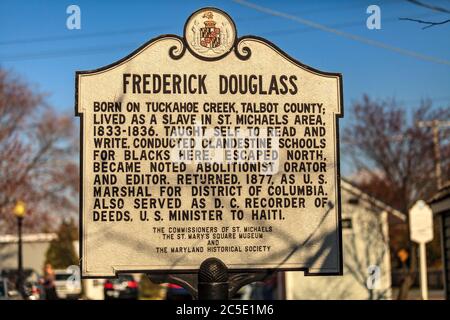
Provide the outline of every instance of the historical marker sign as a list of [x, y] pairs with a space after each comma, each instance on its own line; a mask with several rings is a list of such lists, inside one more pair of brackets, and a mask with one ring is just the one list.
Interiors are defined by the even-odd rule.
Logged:
[[81, 198], [82, 243], [81, 248], [83, 277], [113, 276], [116, 272], [139, 271], [194, 272], [209, 257], [219, 258], [231, 269], [247, 270], [266, 269], [304, 270], [311, 274], [338, 274], [342, 273], [339, 178], [338, 119], [343, 113], [341, 74], [322, 72], [304, 65], [290, 57], [267, 40], [252, 36], [238, 38], [234, 22], [226, 13], [214, 8], [204, 8], [191, 15], [185, 25], [184, 36], [165, 35], [152, 40], [121, 60], [97, 70], [76, 72], [76, 107], [82, 123]]
[[409, 211], [410, 233], [410, 239], [418, 243], [427, 243], [433, 239], [433, 214], [431, 208], [422, 200], [418, 200], [414, 205]]
[[418, 200], [410, 210], [409, 213], [410, 237], [412, 241], [419, 243], [419, 248], [421, 283], [422, 298], [428, 301], [427, 275], [426, 252], [426, 243], [431, 241], [433, 238], [433, 214], [431, 208], [422, 200]]

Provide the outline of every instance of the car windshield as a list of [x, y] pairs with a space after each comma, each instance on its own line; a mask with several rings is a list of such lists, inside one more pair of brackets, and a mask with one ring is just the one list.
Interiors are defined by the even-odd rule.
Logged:
[[73, 274], [68, 273], [56, 273], [55, 276], [55, 280], [58, 281], [62, 281], [70, 279], [68, 278]]
[[[13, 282], [15, 282], [18, 276], [18, 270], [16, 269], [5, 269], [1, 271], [0, 275], [5, 278]], [[34, 270], [30, 269], [24, 269], [23, 272], [23, 276], [26, 281], [34, 281], [34, 282], [38, 280], [39, 276]]]
[[6, 280], [1, 278], [0, 279], [0, 298], [6, 297]]
[[120, 275], [115, 279], [111, 279], [111, 282], [116, 283], [120, 283], [129, 281], [133, 281], [134, 279], [132, 275]]

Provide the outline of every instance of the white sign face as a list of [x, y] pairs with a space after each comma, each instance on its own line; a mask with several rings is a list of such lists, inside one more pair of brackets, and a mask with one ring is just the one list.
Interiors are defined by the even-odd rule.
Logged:
[[343, 114], [341, 74], [322, 72], [304, 65], [290, 57], [266, 40], [251, 36], [238, 38], [234, 23], [226, 13], [214, 8], [206, 8], [193, 13], [186, 23], [183, 37], [168, 35], [153, 39], [120, 61], [96, 70], [76, 72], [77, 111], [82, 123], [81, 180], [82, 276], [87, 277], [112, 276], [119, 272], [163, 271], [168, 272], [195, 272], [204, 260], [211, 257], [220, 258], [230, 269], [249, 270], [273, 269], [303, 270], [309, 274], [337, 275], [342, 273], [340, 216], [338, 118]]
[[410, 230], [410, 234], [411, 240], [420, 243], [427, 243], [433, 239], [433, 214], [431, 208], [423, 201], [419, 199], [409, 211]]

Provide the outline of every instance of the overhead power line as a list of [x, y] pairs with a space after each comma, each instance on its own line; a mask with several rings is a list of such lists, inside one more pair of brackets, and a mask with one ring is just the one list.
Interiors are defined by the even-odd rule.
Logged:
[[430, 9], [437, 12], [450, 13], [450, 10], [442, 7], [440, 7], [422, 2], [421, 1], [413, 0], [407, 0], [407, 1], [422, 7], [424, 7], [428, 9]]
[[147, 27], [117, 30], [102, 31], [83, 34], [67, 35], [55, 35], [44, 37], [27, 38], [23, 39], [17, 39], [2, 41], [0, 41], [0, 45], [26, 44], [42, 42], [63, 41], [61, 40], [67, 41], [80, 39], [101, 37], [104, 36], [114, 36], [122, 34], [127, 34], [142, 33], [151, 31], [166, 30], [171, 27], [167, 26], [151, 26]]
[[[132, 34], [163, 30], [168, 30], [171, 26], [149, 26], [147, 27], [131, 28], [116, 30], [107, 30], [89, 33], [70, 35], [64, 34], [41, 37], [35, 37], [19, 39], [13, 39], [0, 41], [0, 46], [5, 45], [27, 44], [43, 42], [64, 41], [68, 41], [87, 38], [92, 38], [106, 36], [113, 36], [121, 34]], [[357, 8], [353, 3], [352, 5], [346, 6], [340, 5], [340, 6], [316, 8], [314, 9], [297, 11], [291, 12], [294, 14], [300, 13], [305, 14], [320, 12], [320, 13], [334, 11], [332, 12], [344, 11]], [[268, 17], [265, 14], [251, 17], [237, 17], [235, 21], [251, 21], [264, 19]], [[389, 2], [385, 4], [393, 4]]]
[[134, 43], [122, 43], [124, 44], [112, 45], [108, 46], [94, 47], [86, 47], [80, 50], [69, 49], [61, 50], [55, 50], [43, 52], [28, 54], [17, 54], [10, 56], [4, 57], [0, 57], [0, 62], [13, 61], [20, 61], [33, 60], [54, 58], [61, 57], [71, 57], [75, 56], [96, 54], [105, 53], [109, 53], [113, 51], [136, 48], [138, 44]]
[[[94, 54], [111, 53], [109, 52], [135, 48], [141, 43], [124, 43], [120, 44], [82, 48], [58, 50], [52, 50], [34, 53], [14, 54], [6, 56], [0, 57], [0, 61], [6, 62], [34, 60], [54, 58], [80, 56]], [[283, 36], [298, 33], [302, 33], [318, 31], [319, 30], [307, 27], [301, 27], [299, 28], [295, 28], [274, 30], [260, 33], [263, 36], [274, 36], [272, 35]], [[329, 26], [331, 27], [348, 27], [361, 25], [361, 21], [352, 21], [350, 22], [337, 23]], [[384, 18], [382, 22], [386, 23], [395, 22], [399, 19], [395, 17]], [[433, 13], [426, 13], [428, 14], [417, 15], [417, 17], [424, 17], [434, 15]]]
[[[400, 20], [403, 20], [416, 22], [422, 24], [427, 24], [421, 29], [426, 29], [434, 26], [441, 25], [445, 24], [450, 22], [450, 18], [442, 21], [435, 22], [437, 21], [425, 21], [420, 19], [408, 18], [400, 18]], [[436, 12], [445, 13], [450, 13], [450, 10], [449, 10], [445, 8], [432, 5], [418, 1], [414, 0], [407, 0], [407, 1], [419, 6], [424, 7], [428, 9], [430, 9]]]
[[404, 49], [381, 42], [339, 30], [317, 23], [313, 21], [282, 12], [258, 5], [254, 3], [243, 0], [232, 0], [236, 3], [260, 12], [286, 19], [320, 30], [353, 40], [362, 43], [372, 46], [377, 47], [411, 57], [421, 60], [427, 61], [448, 66], [450, 66], [450, 61], [426, 55], [413, 51]]
[[419, 127], [431, 127], [433, 131], [434, 154], [435, 158], [435, 172], [437, 184], [437, 190], [441, 189], [442, 185], [442, 180], [441, 159], [440, 144], [439, 131], [441, 127], [450, 127], [450, 121], [430, 120], [432, 121], [419, 121], [418, 123]]
[[[320, 30], [309, 28], [311, 27], [303, 27], [301, 28], [293, 28], [281, 30], [275, 30], [267, 32], [263, 32], [264, 35], [282, 35], [286, 34], [299, 33], [315, 31], [319, 31]], [[362, 24], [361, 20], [356, 20], [358, 21], [352, 21], [333, 24], [332, 24], [327, 27], [339, 28], [357, 26], [361, 26]], [[392, 22], [398, 22], [398, 17], [389, 17], [387, 18], [383, 18], [383, 24], [384, 24]], [[433, 13], [428, 13], [426, 14], [416, 15], [415, 17], [417, 18], [421, 18], [436, 15]]]

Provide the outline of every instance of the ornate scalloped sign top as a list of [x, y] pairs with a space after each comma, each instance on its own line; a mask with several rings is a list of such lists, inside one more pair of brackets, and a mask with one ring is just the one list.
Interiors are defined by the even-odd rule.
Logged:
[[221, 259], [229, 269], [237, 271], [274, 270], [304, 270], [305, 274], [338, 275], [342, 273], [339, 171], [338, 118], [343, 115], [341, 74], [318, 71], [293, 59], [267, 40], [254, 36], [238, 37], [235, 24], [228, 14], [216, 8], [203, 8], [190, 15], [185, 25], [184, 36], [164, 35], [150, 41], [119, 61], [100, 69], [76, 72], [76, 113], [81, 119], [81, 189], [80, 196], [81, 254], [82, 276], [87, 277], [103, 277], [125, 272], [195, 273], [206, 258], [215, 257]]

